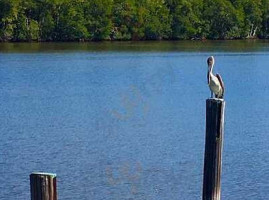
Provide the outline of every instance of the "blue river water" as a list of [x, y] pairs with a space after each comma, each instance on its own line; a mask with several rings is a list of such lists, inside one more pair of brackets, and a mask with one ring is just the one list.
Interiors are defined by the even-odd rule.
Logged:
[[210, 94], [206, 80], [207, 67], [206, 60], [208, 56], [214, 55], [216, 60], [214, 71], [222, 75], [226, 88], [225, 98], [226, 102], [222, 181], [222, 199], [232, 200], [259, 199], [269, 199], [269, 105], [269, 50], [266, 44], [252, 48], [237, 48], [229, 50], [229, 46], [223, 47], [213, 43], [203, 49], [201, 43], [199, 48], [187, 46], [185, 51], [180, 48], [180, 42], [150, 51], [143, 45], [136, 47], [128, 46], [128, 50], [108, 49], [94, 50], [94, 44], [90, 48], [58, 49], [50, 46], [48, 51], [23, 44], [23, 49], [11, 49], [5, 44], [0, 47], [0, 200], [30, 200], [29, 174], [34, 171], [57, 173], [58, 195], [59, 200], [192, 200], [201, 199], [205, 134], [205, 102]]

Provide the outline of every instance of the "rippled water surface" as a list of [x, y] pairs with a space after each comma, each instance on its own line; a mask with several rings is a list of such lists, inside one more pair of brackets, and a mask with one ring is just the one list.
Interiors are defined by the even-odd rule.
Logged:
[[188, 42], [92, 43], [0, 44], [0, 199], [15, 200], [30, 199], [29, 174], [34, 171], [41, 171], [57, 173], [58, 185], [58, 195], [60, 200], [190, 200], [201, 199], [205, 129], [205, 101], [209, 94], [206, 81], [206, 58], [211, 55], [215, 56], [216, 62], [215, 71], [222, 74], [226, 87], [226, 112], [222, 183], [222, 198], [228, 200], [269, 199], [269, 78], [269, 41]]

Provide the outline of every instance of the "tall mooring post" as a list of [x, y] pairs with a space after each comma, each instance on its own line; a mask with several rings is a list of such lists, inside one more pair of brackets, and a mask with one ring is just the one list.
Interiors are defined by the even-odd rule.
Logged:
[[30, 176], [30, 182], [31, 196], [31, 200], [57, 200], [57, 193], [56, 178], [56, 174], [47, 173], [43, 173], [35, 172], [37, 173], [32, 173]]
[[211, 98], [206, 100], [206, 139], [205, 143], [204, 166], [203, 189], [203, 200], [220, 200], [221, 188], [221, 178], [222, 156], [223, 141], [224, 129], [224, 120], [225, 102], [223, 99]]

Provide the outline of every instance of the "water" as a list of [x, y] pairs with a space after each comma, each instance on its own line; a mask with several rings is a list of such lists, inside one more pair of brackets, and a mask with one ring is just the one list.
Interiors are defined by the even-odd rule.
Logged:
[[206, 58], [211, 55], [215, 55], [216, 63], [215, 71], [221, 73], [226, 86], [226, 112], [222, 183], [222, 200], [269, 199], [269, 150], [268, 146], [269, 136], [268, 114], [269, 88], [269, 47], [267, 41], [224, 41], [222, 42], [157, 42], [135, 43], [105, 43], [81, 44], [77, 43], [19, 44], [0, 44], [0, 175], [0, 199], [15, 200], [30, 199], [29, 174], [34, 171], [41, 171], [57, 173], [58, 183], [58, 196], [60, 200], [176, 200], [190, 200], [201, 199], [205, 129], [205, 100], [210, 95], [206, 82]]

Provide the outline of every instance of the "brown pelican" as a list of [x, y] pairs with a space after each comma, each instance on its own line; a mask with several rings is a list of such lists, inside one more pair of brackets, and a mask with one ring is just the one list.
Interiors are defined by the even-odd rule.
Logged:
[[216, 74], [216, 77], [213, 73], [214, 62], [214, 58], [215, 57], [211, 56], [207, 59], [208, 69], [208, 75], [207, 73], [208, 84], [211, 91], [211, 98], [213, 98], [213, 93], [215, 94], [215, 98], [223, 98], [225, 89], [224, 88], [224, 84], [220, 75], [218, 74]]

